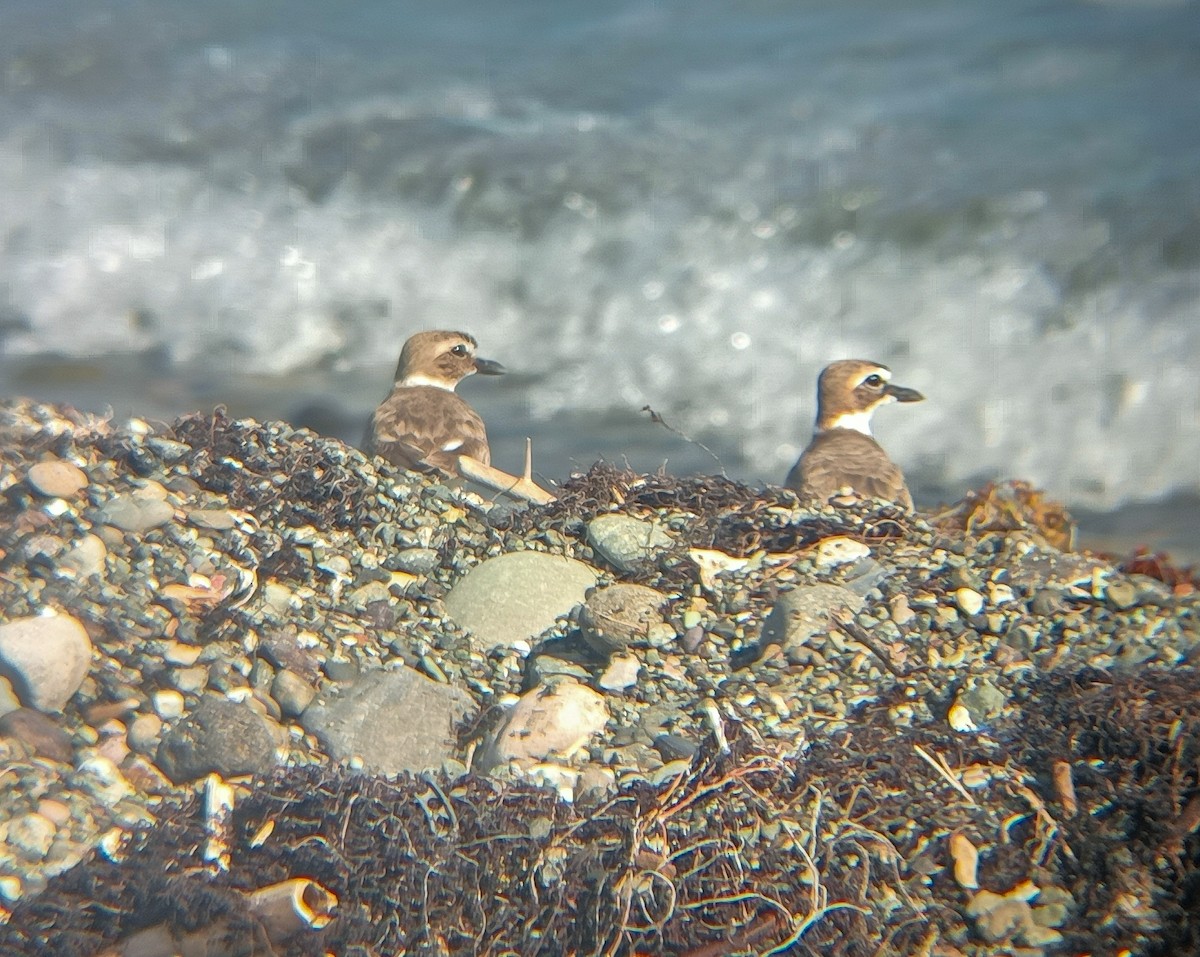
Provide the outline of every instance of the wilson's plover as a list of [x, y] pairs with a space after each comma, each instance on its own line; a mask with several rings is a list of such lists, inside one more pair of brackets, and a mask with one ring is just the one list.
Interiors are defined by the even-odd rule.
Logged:
[[785, 484], [804, 497], [824, 503], [831, 497], [848, 491], [856, 495], [895, 502], [911, 512], [913, 503], [902, 473], [872, 436], [869, 420], [876, 407], [891, 402], [915, 402], [925, 398], [919, 391], [891, 384], [891, 371], [886, 366], [863, 360], [840, 360], [822, 370], [818, 383], [818, 412], [814, 437], [789, 473]]

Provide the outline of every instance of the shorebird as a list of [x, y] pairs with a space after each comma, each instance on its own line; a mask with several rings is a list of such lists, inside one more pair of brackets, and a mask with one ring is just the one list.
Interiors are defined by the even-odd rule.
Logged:
[[822, 502], [849, 489], [853, 494], [895, 502], [911, 512], [914, 503], [901, 472], [871, 434], [870, 419], [876, 407], [891, 402], [915, 402], [925, 398], [919, 391], [891, 384], [891, 371], [885, 366], [865, 360], [841, 360], [831, 364], [822, 371], [818, 381], [818, 412], [814, 437], [789, 473], [785, 484], [804, 497]]
[[459, 475], [459, 457], [466, 455], [488, 466], [491, 457], [485, 426], [477, 412], [454, 391], [459, 382], [472, 374], [499, 375], [506, 371], [499, 363], [476, 356], [477, 341], [468, 334], [450, 331], [426, 331], [413, 334], [403, 345], [392, 390], [372, 415], [365, 443], [367, 452], [377, 454], [393, 464], [417, 471], [439, 470], [450, 475]]
[[524, 475], [514, 476], [491, 467], [491, 453], [483, 421], [476, 411], [454, 391], [459, 381], [473, 374], [498, 375], [506, 371], [500, 363], [476, 356], [477, 341], [467, 333], [448, 331], [429, 331], [413, 334], [403, 345], [392, 390], [373, 413], [364, 442], [364, 449], [406, 469], [468, 478], [494, 490], [537, 504], [552, 501], [555, 497], [532, 480], [531, 443], [527, 439]]

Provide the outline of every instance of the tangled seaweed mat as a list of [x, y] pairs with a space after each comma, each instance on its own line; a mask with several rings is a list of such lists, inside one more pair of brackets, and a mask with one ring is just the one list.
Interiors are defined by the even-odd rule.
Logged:
[[[0, 935], [3, 954], [89, 957], [142, 928], [165, 922], [183, 933], [219, 920], [248, 922], [243, 891], [301, 875], [319, 881], [341, 899], [335, 920], [323, 930], [295, 938], [279, 956], [391, 957], [398, 954], [661, 954], [818, 953], [826, 955], [1041, 953], [1000, 939], [989, 943], [966, 909], [974, 892], [958, 886], [949, 865], [948, 838], [960, 833], [980, 850], [979, 884], [1001, 895], [1026, 881], [1058, 889], [1062, 953], [1200, 953], [1200, 671], [1181, 670], [1129, 676], [1090, 671], [1044, 677], [1025, 686], [1016, 710], [984, 735], [955, 735], [941, 722], [898, 731], [889, 717], [887, 699], [867, 705], [838, 737], [785, 753], [741, 725], [729, 723], [727, 754], [711, 738], [686, 773], [656, 788], [644, 783], [588, 807], [564, 804], [547, 791], [473, 776], [376, 778], [329, 768], [292, 769], [258, 781], [234, 810], [231, 869], [215, 875], [203, 867], [204, 828], [199, 800], [165, 806], [158, 825], [133, 835], [117, 864], [97, 855], [54, 879], [45, 892], [19, 903]], [[1056, 760], [1072, 766], [1078, 812], [1071, 816], [1051, 781]], [[916, 749], [946, 764], [941, 774]]]

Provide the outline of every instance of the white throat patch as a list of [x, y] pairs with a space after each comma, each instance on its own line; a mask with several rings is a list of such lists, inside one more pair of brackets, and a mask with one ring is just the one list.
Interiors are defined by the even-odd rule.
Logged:
[[426, 386], [437, 388], [452, 392], [456, 389], [457, 382], [449, 381], [445, 379], [435, 378], [418, 373], [406, 376], [406, 377], [396, 384], [401, 387]]
[[873, 435], [870, 425], [872, 410], [843, 413], [837, 416], [830, 422], [825, 431], [837, 428], [854, 430], [869, 436]]

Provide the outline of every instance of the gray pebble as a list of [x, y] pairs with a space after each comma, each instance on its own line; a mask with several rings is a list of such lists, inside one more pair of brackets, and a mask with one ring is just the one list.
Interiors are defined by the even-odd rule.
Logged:
[[673, 545], [673, 539], [656, 524], [618, 513], [599, 515], [587, 524], [587, 540], [601, 557], [619, 571], [630, 572], [640, 564], [651, 561], [660, 553]]

